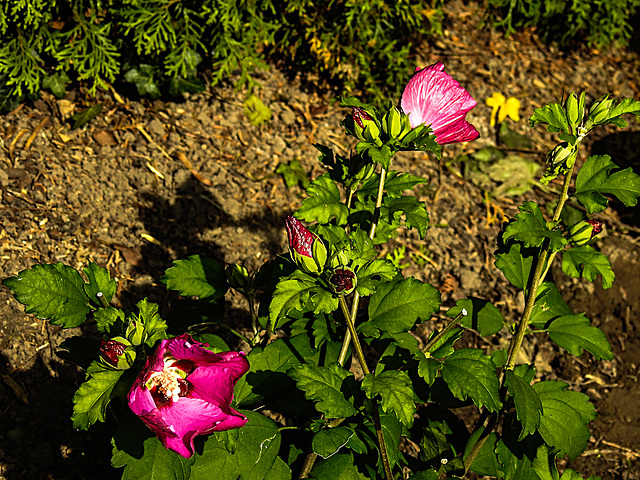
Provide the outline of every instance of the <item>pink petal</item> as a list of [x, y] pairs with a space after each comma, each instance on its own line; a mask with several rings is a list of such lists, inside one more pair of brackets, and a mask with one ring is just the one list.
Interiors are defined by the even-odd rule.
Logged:
[[232, 362], [236, 364], [240, 362], [245, 362], [241, 365], [234, 365], [228, 363], [217, 365], [203, 366], [198, 368], [186, 378], [191, 385], [192, 389], [189, 396], [202, 399], [206, 401], [220, 405], [229, 405], [233, 398], [233, 393], [236, 382], [248, 369], [248, 363], [244, 357], [237, 357]]
[[439, 62], [433, 65], [417, 71], [409, 81], [402, 95], [401, 106], [404, 112], [409, 114], [410, 123], [413, 129], [421, 124], [430, 125], [440, 144], [468, 141], [477, 138], [479, 134], [472, 125], [465, 121], [465, 115], [478, 104], [460, 84], [444, 71], [444, 65]]

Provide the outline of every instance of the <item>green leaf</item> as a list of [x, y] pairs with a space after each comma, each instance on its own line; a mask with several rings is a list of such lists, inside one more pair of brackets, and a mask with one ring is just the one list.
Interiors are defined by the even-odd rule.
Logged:
[[367, 374], [362, 382], [362, 389], [366, 393], [367, 397], [371, 399], [377, 395], [381, 396], [381, 406], [383, 411], [387, 413], [393, 413], [400, 422], [408, 428], [413, 424], [413, 416], [416, 409], [411, 381], [407, 373], [402, 371], [386, 371], [377, 375]]
[[413, 474], [407, 479], [410, 480], [438, 480], [438, 472], [435, 470], [432, 469], [428, 470], [424, 470]]
[[244, 108], [244, 114], [252, 125], [258, 126], [269, 121], [272, 116], [271, 110], [262, 102], [260, 98], [253, 94], [249, 94], [243, 104]]
[[347, 207], [340, 200], [340, 192], [338, 188], [331, 179], [329, 174], [324, 174], [314, 180], [306, 191], [309, 198], [305, 199], [295, 214], [296, 218], [308, 222], [316, 221], [321, 224], [328, 223], [335, 217], [337, 225], [345, 225], [347, 221], [348, 211]]
[[339, 451], [356, 433], [351, 428], [345, 427], [336, 427], [326, 430], [322, 430], [315, 435], [314, 436], [312, 442], [312, 448], [315, 453], [325, 459], [330, 457]]
[[337, 454], [325, 460], [319, 461], [315, 463], [310, 473], [310, 478], [317, 480], [369, 480], [363, 474], [359, 472], [357, 468], [354, 464], [353, 455], [350, 453], [346, 454]]
[[[459, 328], [453, 328], [432, 345], [429, 350], [429, 356], [436, 358], [443, 358], [450, 355], [455, 351], [453, 347], [456, 341], [462, 336], [463, 330]], [[428, 343], [440, 332], [435, 330], [428, 336]]]
[[501, 408], [502, 404], [499, 397], [499, 383], [491, 357], [484, 354], [480, 349], [459, 349], [445, 359], [441, 371], [442, 377], [455, 397], [461, 400], [471, 398], [478, 407], [485, 406], [490, 411], [496, 411]]
[[160, 317], [158, 310], [158, 304], [151, 302], [150, 303], [146, 297], [137, 303], [136, 306], [138, 309], [138, 314], [132, 314], [135, 321], [143, 324], [148, 337], [145, 343], [150, 347], [153, 347], [157, 340], [168, 338], [166, 336], [167, 323]]
[[[490, 433], [470, 467], [471, 470], [480, 475], [483, 475], [498, 478], [502, 477], [502, 466], [497, 457], [495, 451], [497, 439], [496, 433]], [[477, 441], [477, 437], [482, 434], [482, 430], [478, 430], [477, 433], [475, 431], [470, 439], [465, 450], [464, 457], [468, 455], [468, 451], [474, 446]]]
[[434, 358], [430, 357], [424, 357], [420, 358], [418, 366], [418, 373], [425, 381], [429, 385], [433, 384], [436, 378], [438, 373], [442, 367], [442, 363]]
[[120, 370], [108, 370], [96, 361], [93, 361], [86, 372], [87, 376], [85, 381], [74, 394], [73, 399], [74, 404], [72, 418], [74, 428], [77, 428], [86, 430], [97, 421], [103, 422], [105, 419], [106, 409], [111, 399], [111, 395], [114, 388], [124, 371]]
[[51, 91], [57, 98], [62, 99], [66, 92], [66, 85], [70, 80], [65, 72], [51, 74], [44, 77], [42, 83], [42, 87]]
[[593, 354], [596, 359], [601, 359], [612, 360], [613, 356], [610, 345], [606, 338], [605, 334], [598, 328], [590, 325], [590, 321], [582, 314], [577, 315], [567, 315], [559, 317], [552, 321], [547, 330], [551, 339], [558, 345], [566, 350], [574, 356], [579, 356], [583, 353], [583, 349], [588, 351]]
[[535, 260], [534, 252], [528, 249], [523, 248], [520, 243], [511, 243], [507, 252], [496, 253], [496, 259], [495, 266], [502, 271], [509, 282], [519, 289], [524, 289], [528, 286], [533, 264]]
[[[406, 190], [412, 190], [416, 186], [423, 183], [428, 183], [428, 179], [423, 177], [415, 176], [410, 174], [391, 170], [387, 174], [385, 181], [385, 192], [389, 197], [398, 198], [402, 196], [402, 192]], [[357, 192], [358, 199], [364, 204], [366, 197], [377, 197], [380, 175], [375, 173], [367, 180]]]
[[362, 296], [367, 296], [371, 295], [375, 292], [378, 285], [383, 282], [387, 282], [393, 279], [397, 274], [397, 270], [393, 263], [383, 259], [376, 259], [362, 266], [356, 271], [357, 281], [356, 291]]
[[312, 311], [316, 313], [330, 313], [338, 309], [338, 299], [336, 298], [324, 288], [318, 277], [313, 277], [299, 270], [297, 270], [285, 277], [281, 278], [276, 287], [273, 297], [269, 306], [269, 321], [273, 331], [280, 326], [287, 315], [293, 311], [303, 312]]
[[248, 420], [247, 424], [239, 429], [234, 453], [229, 453], [225, 446], [224, 435], [214, 434], [207, 438], [201, 455], [197, 455], [191, 469], [190, 480], [209, 480], [214, 478], [218, 480], [262, 480], [267, 478], [277, 458], [281, 443], [281, 435], [278, 430], [278, 426], [270, 419], [260, 414], [251, 411], [241, 410]]
[[224, 264], [214, 259], [198, 255], [193, 255], [185, 259], [174, 261], [173, 266], [166, 270], [165, 275], [159, 280], [165, 283], [168, 289], [177, 291], [184, 296], [195, 296], [213, 302], [224, 296], [229, 288], [225, 271]]
[[539, 206], [534, 202], [528, 201], [518, 208], [522, 212], [516, 215], [516, 220], [511, 222], [504, 231], [503, 236], [505, 241], [511, 238], [523, 242], [525, 247], [538, 247], [542, 246], [544, 240], [548, 238], [550, 242], [550, 248], [554, 251], [560, 251], [568, 242], [559, 230], [550, 230], [547, 225]]
[[303, 343], [311, 341], [305, 333], [286, 340], [278, 339], [268, 345], [262, 350], [255, 348], [247, 355], [251, 369], [236, 384], [234, 396], [236, 404], [247, 405], [254, 403], [292, 383], [291, 379], [284, 373], [292, 367], [305, 363], [302, 359], [310, 361], [312, 356], [319, 350], [304, 351], [305, 347]]
[[548, 132], [569, 132], [570, 128], [567, 119], [566, 112], [562, 105], [558, 103], [550, 103], [534, 110], [534, 114], [529, 119], [530, 126], [534, 126], [539, 123], [546, 124]]
[[504, 476], [504, 480], [540, 480], [533, 468], [531, 459], [527, 455], [520, 453], [517, 455], [512, 452], [502, 440], [499, 440], [496, 444], [496, 448], [495, 450], [499, 460], [503, 467], [502, 470]]
[[102, 305], [98, 298], [98, 293], [101, 293], [108, 304], [112, 299], [116, 292], [116, 283], [115, 279], [111, 279], [109, 271], [90, 261], [89, 266], [83, 269], [89, 281], [89, 283], [83, 286], [85, 292], [87, 296], [100, 306]]
[[637, 205], [637, 196], [640, 196], [640, 176], [636, 175], [630, 167], [610, 174], [611, 170], [619, 168], [608, 155], [589, 156], [577, 175], [574, 195], [586, 208], [589, 214], [606, 210], [608, 200], [603, 194], [615, 195], [626, 207]]
[[118, 321], [124, 322], [125, 318], [125, 315], [123, 311], [111, 306], [107, 308], [101, 308], [93, 312], [93, 317], [96, 322], [96, 326], [99, 332], [109, 332], [112, 325]]
[[177, 96], [184, 93], [202, 93], [206, 88], [205, 83], [199, 78], [194, 75], [190, 76], [179, 76], [172, 78], [169, 84], [169, 94], [173, 96]]
[[389, 225], [394, 225], [402, 213], [404, 216], [405, 224], [407, 228], [418, 230], [419, 237], [424, 239], [429, 222], [429, 217], [425, 203], [420, 201], [415, 196], [402, 196], [404, 197], [385, 199], [381, 210], [381, 218], [388, 217]]
[[310, 186], [310, 182], [304, 169], [298, 159], [295, 159], [286, 164], [282, 163], [276, 168], [275, 172], [283, 176], [286, 185], [289, 190], [300, 183], [305, 190]]
[[498, 309], [492, 304], [485, 300], [477, 298], [471, 298], [467, 299], [462, 299], [457, 301], [455, 306], [448, 310], [446, 314], [449, 318], [454, 318], [461, 313], [462, 309], [467, 310], [467, 315], [462, 318], [459, 324], [467, 328], [475, 329], [481, 336], [486, 336], [493, 335], [502, 329], [504, 325], [504, 319]]
[[78, 113], [71, 116], [71, 118], [74, 122], [72, 129], [76, 129], [81, 127], [85, 125], [90, 121], [99, 115], [102, 111], [103, 105], [101, 104], [97, 104]]
[[561, 316], [574, 314], [572, 310], [564, 301], [555, 283], [551, 282], [543, 282], [540, 285], [535, 303], [531, 314], [530, 325], [535, 327], [544, 329], [550, 321]]
[[509, 392], [513, 398], [515, 404], [517, 417], [522, 425], [522, 430], [517, 440], [521, 440], [528, 435], [535, 433], [539, 427], [542, 411], [542, 404], [538, 395], [530, 384], [520, 377], [515, 374], [512, 370], [507, 370], [506, 375], [506, 384]]
[[145, 425], [136, 418], [126, 423], [118, 429], [112, 441], [113, 446], [111, 463], [114, 468], [124, 468], [121, 480], [185, 480], [189, 479], [191, 465], [195, 462], [196, 456], [186, 459], [180, 455], [165, 448], [155, 436], [150, 436], [150, 432]]
[[61, 263], [55, 264], [36, 264], [32, 268], [20, 272], [17, 276], [5, 279], [2, 283], [10, 289], [17, 301], [26, 306], [25, 313], [35, 314], [38, 318], [50, 320], [53, 325], [61, 325], [65, 328], [77, 327], [85, 321], [87, 315], [91, 310], [88, 305], [89, 299], [84, 291], [84, 281], [78, 272], [74, 269]]
[[160, 98], [161, 94], [160, 90], [154, 80], [154, 67], [148, 64], [141, 64], [136, 68], [132, 68], [126, 72], [125, 71], [124, 77], [126, 81], [135, 85], [138, 93], [141, 97], [147, 95], [151, 98], [154, 99]]
[[439, 308], [440, 300], [440, 293], [433, 286], [412, 278], [380, 284], [370, 300], [368, 310], [370, 320], [368, 323], [383, 331], [394, 333], [411, 330], [417, 319], [428, 320]]
[[354, 375], [336, 364], [332, 364], [324, 367], [306, 364], [297, 366], [288, 371], [288, 375], [295, 380], [299, 389], [304, 392], [306, 398], [315, 402], [316, 409], [320, 412], [324, 414], [326, 418], [340, 418], [352, 416], [356, 411], [352, 403], [346, 399], [342, 391], [344, 380]]
[[284, 460], [280, 457], [276, 457], [276, 459], [273, 465], [267, 474], [264, 478], [264, 480], [292, 480], [292, 471]]
[[587, 280], [593, 282], [599, 273], [602, 277], [602, 285], [604, 289], [611, 288], [615, 278], [615, 274], [612, 269], [611, 265], [607, 256], [599, 252], [589, 245], [580, 246], [572, 248], [562, 253], [562, 269], [565, 274], [575, 278], [583, 277]]
[[540, 426], [538, 430], [547, 445], [558, 448], [560, 455], [566, 454], [573, 460], [584, 451], [590, 437], [590, 433], [587, 424], [596, 418], [596, 412], [587, 395], [567, 389], [568, 384], [558, 381], [544, 381], [533, 385], [534, 389], [538, 394], [542, 403], [543, 413]]

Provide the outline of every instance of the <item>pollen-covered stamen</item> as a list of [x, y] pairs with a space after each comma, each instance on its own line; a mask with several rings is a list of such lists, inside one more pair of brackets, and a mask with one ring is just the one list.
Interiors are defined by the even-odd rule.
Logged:
[[157, 407], [165, 406], [178, 401], [180, 397], [187, 396], [191, 389], [191, 385], [186, 379], [188, 375], [193, 369], [193, 363], [187, 360], [177, 361], [171, 357], [164, 358], [164, 370], [153, 372], [149, 377], [145, 384], [152, 396]]

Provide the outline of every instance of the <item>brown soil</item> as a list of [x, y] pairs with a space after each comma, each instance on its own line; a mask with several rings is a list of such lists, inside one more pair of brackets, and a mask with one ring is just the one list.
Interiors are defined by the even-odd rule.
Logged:
[[[304, 194], [300, 188], [287, 189], [275, 170], [278, 165], [298, 158], [312, 179], [321, 173], [313, 143], [317, 142], [345, 152], [350, 145], [338, 126], [344, 112], [328, 103], [332, 94], [310, 88], [273, 70], [261, 76], [259, 95], [274, 115], [269, 123], [257, 128], [249, 124], [243, 114], [244, 92], [236, 92], [229, 83], [186, 98], [182, 103], [122, 99], [113, 92], [103, 95], [104, 112], [83, 129], [70, 129], [70, 108], [83, 109], [82, 93], [71, 92], [63, 102], [47, 95], [31, 105], [24, 105], [0, 119], [0, 278], [6, 278], [37, 263], [61, 262], [82, 269], [90, 260], [107, 267], [118, 280], [117, 304], [129, 308], [144, 295], [166, 307], [169, 299], [157, 279], [173, 260], [200, 252], [230, 263], [244, 262], [251, 270], [285, 250], [283, 218], [298, 207]], [[598, 218], [607, 225], [600, 248], [610, 256], [617, 277], [612, 289], [564, 277], [558, 267], [553, 272], [567, 301], [606, 332], [616, 356], [611, 362], [595, 362], [589, 353], [574, 359], [540, 338], [525, 345], [524, 359], [536, 359], [540, 378], [561, 378], [593, 399], [600, 416], [591, 424], [593, 435], [585, 455], [570, 465], [585, 476], [598, 475], [605, 479], [640, 480], [640, 387], [637, 380], [640, 351], [637, 319], [640, 314], [640, 257], [638, 208], [623, 211], [616, 204]], [[55, 357], [55, 349], [65, 338], [82, 333], [80, 329], [62, 330], [27, 314], [3, 286], [0, 297], [0, 479], [119, 478], [119, 473], [101, 467], [110, 455], [108, 437], [100, 424], [87, 433], [73, 431], [70, 420], [72, 395], [82, 378], [82, 372]], [[443, 60], [448, 72], [461, 82], [480, 103], [468, 116], [483, 136], [475, 143], [447, 148], [446, 160], [496, 142], [484, 100], [496, 91], [522, 99], [521, 121], [509, 125], [533, 139], [533, 147], [519, 154], [541, 163], [554, 141], [541, 127], [531, 131], [525, 122], [533, 109], [572, 90], [586, 90], [592, 99], [604, 93], [639, 98], [639, 56], [628, 51], [563, 53], [540, 44], [532, 32], [507, 38], [478, 28], [476, 7], [451, 3], [446, 35], [423, 49], [420, 66]], [[407, 245], [406, 276], [413, 275], [440, 287], [447, 307], [460, 298], [475, 296], [491, 299], [510, 322], [515, 320], [522, 302], [492, 263], [499, 228], [494, 216], [499, 209], [512, 218], [522, 200], [547, 195], [537, 188], [519, 197], [494, 198], [489, 215], [483, 191], [456, 173], [462, 170], [456, 162], [438, 178], [439, 167], [435, 159], [423, 154], [407, 154], [398, 159], [399, 168], [433, 179], [431, 185], [417, 192], [428, 205], [433, 226], [423, 242], [412, 234], [402, 234], [390, 248]], [[639, 168], [640, 125], [634, 120], [625, 132], [603, 131], [588, 144], [587, 153], [610, 152], [619, 165]]]

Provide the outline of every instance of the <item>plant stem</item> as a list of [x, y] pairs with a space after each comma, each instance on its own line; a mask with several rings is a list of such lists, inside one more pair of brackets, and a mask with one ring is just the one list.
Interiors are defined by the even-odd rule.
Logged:
[[444, 337], [444, 335], [457, 325], [462, 318], [467, 315], [466, 309], [462, 309], [461, 313], [459, 314], [449, 322], [441, 332], [440, 332], [430, 341], [427, 344], [422, 350], [425, 355], [429, 355], [429, 351], [436, 345], [439, 340]]
[[[536, 266], [531, 282], [530, 288], [522, 317], [515, 334], [511, 341], [508, 351], [506, 369], [513, 369], [526, 332], [535, 303], [539, 286], [543, 278], [542, 275], [547, 270], [545, 269], [549, 252], [550, 241], [547, 237], [542, 244], [540, 254], [537, 261]], [[564, 205], [568, 198], [568, 190], [570, 185], [575, 164], [575, 162], [565, 176], [563, 188], [561, 195], [553, 215], [553, 222], [558, 222]]]

